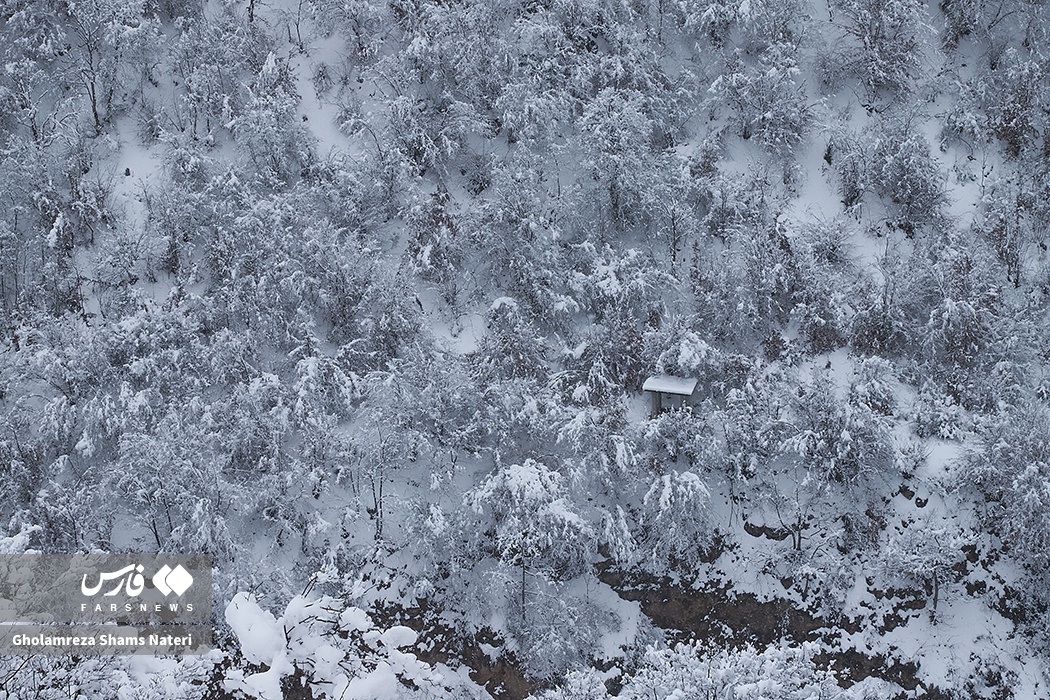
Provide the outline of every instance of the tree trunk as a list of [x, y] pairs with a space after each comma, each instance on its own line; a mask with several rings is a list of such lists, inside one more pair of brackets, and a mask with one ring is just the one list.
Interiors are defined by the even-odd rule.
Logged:
[[935, 624], [936, 622], [936, 613], [939, 597], [939, 579], [936, 572], [934, 572], [932, 577], [933, 589], [933, 604], [931, 612], [931, 622]]
[[526, 562], [524, 558], [522, 558], [521, 567], [521, 588], [520, 592], [521, 598], [521, 613], [523, 622], [525, 621], [526, 615]]

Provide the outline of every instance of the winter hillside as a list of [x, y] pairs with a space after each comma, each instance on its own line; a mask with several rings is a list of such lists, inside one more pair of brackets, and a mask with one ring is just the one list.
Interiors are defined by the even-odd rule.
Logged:
[[[1037, 699], [1050, 694], [1050, 6], [1038, 0], [392, 0], [0, 0], [0, 552], [204, 552], [214, 557], [214, 651], [201, 657], [0, 657], [0, 695], [7, 698], [407, 699]], [[658, 374], [696, 382], [683, 407], [657, 412], [642, 383]]]

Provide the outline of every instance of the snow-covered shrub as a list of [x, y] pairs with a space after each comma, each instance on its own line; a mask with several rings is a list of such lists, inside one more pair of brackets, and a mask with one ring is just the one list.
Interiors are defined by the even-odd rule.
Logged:
[[687, 33], [698, 38], [702, 38], [716, 47], [722, 47], [729, 38], [731, 30], [739, 17], [739, 5], [721, 0], [686, 0], [676, 4], [681, 16], [679, 20]]
[[608, 246], [600, 249], [588, 241], [574, 247], [573, 254], [576, 269], [569, 280], [569, 286], [577, 299], [594, 313], [597, 321], [646, 319], [662, 310], [661, 290], [673, 282], [673, 278], [657, 266], [651, 258], [638, 249], [631, 248], [619, 252]]
[[259, 700], [281, 700], [298, 685], [308, 684], [315, 698], [378, 698], [403, 699], [468, 696], [475, 687], [445, 667], [433, 667], [419, 660], [411, 650], [418, 637], [416, 632], [406, 626], [379, 627], [365, 611], [334, 598], [298, 596], [291, 600], [280, 618], [261, 608], [252, 596], [240, 592], [226, 606], [225, 619], [233, 633], [243, 662], [226, 669], [222, 685], [227, 692], [238, 692]]
[[708, 234], [725, 242], [731, 240], [742, 240], [757, 233], [773, 237], [776, 232], [775, 214], [770, 208], [773, 184], [767, 172], [752, 172], [746, 175], [724, 173], [718, 169], [718, 158], [725, 155], [718, 144], [705, 141], [693, 154], [688, 162], [691, 174], [696, 179], [701, 200], [706, 210], [702, 223], [702, 229]]
[[96, 133], [102, 133], [103, 124], [109, 121], [131, 93], [137, 92], [143, 82], [149, 79], [155, 51], [161, 35], [160, 24], [141, 0], [98, 0], [90, 3], [71, 3], [65, 6], [33, 10], [44, 13], [58, 21], [66, 20], [68, 44], [75, 62], [73, 70], [83, 91]]
[[618, 316], [605, 319], [606, 323], [593, 325], [583, 333], [575, 347], [565, 349], [562, 354], [563, 372], [552, 377], [551, 384], [566, 391], [568, 402], [575, 404], [590, 404], [598, 406], [609, 406], [620, 401], [625, 392], [638, 385], [642, 369], [641, 354], [642, 339], [632, 318]]
[[979, 75], [967, 80], [957, 80], [953, 86], [953, 90], [958, 96], [945, 114], [940, 139], [943, 146], [956, 140], [972, 146], [986, 142], [992, 138], [987, 128], [987, 120], [981, 108], [982, 95], [987, 88], [983, 80], [983, 76]]
[[172, 42], [172, 70], [178, 81], [172, 107], [164, 111], [159, 107], [155, 119], [158, 130], [186, 135], [193, 141], [200, 139], [206, 143], [212, 143], [215, 136], [224, 132], [233, 116], [241, 112], [248, 97], [239, 83], [239, 71], [229, 69], [234, 66], [251, 71], [258, 69], [257, 56], [260, 51], [264, 57], [272, 44], [264, 34], [250, 32], [229, 7], [222, 7], [206, 19], [199, 17], [178, 20], [179, 33]]
[[866, 280], [857, 274], [857, 267], [851, 256], [849, 225], [839, 219], [828, 222], [804, 228], [801, 235], [791, 241], [798, 269], [797, 282], [792, 289], [794, 306], [791, 310], [791, 318], [797, 324], [799, 338], [812, 353], [830, 352], [846, 343], [852, 320], [856, 313], [858, 301], [869, 294]]
[[517, 301], [508, 297], [499, 297], [489, 307], [489, 332], [484, 338], [474, 360], [478, 376], [487, 382], [503, 379], [535, 379], [546, 375], [546, 349], [534, 328], [529, 323]]
[[1026, 251], [1032, 237], [1032, 226], [1027, 198], [1019, 188], [1010, 185], [1014, 184], [1001, 179], [987, 184], [980, 206], [980, 214], [975, 218], [973, 229], [986, 238], [1001, 262], [1005, 265], [1007, 279], [1013, 281], [1015, 287], [1020, 286], [1022, 269]]
[[945, 201], [944, 184], [945, 178], [937, 162], [932, 156], [929, 142], [907, 122], [885, 124], [875, 135], [871, 147], [869, 180], [872, 188], [876, 193], [901, 207], [897, 225], [910, 235], [917, 229], [937, 218], [940, 208]]
[[746, 40], [745, 46], [754, 54], [777, 45], [792, 46], [800, 45], [804, 37], [806, 23], [810, 18], [806, 6], [797, 0], [750, 0], [738, 7], [740, 25]]
[[855, 232], [855, 224], [850, 217], [840, 216], [828, 220], [816, 222], [803, 228], [797, 240], [797, 245], [802, 246], [808, 255], [810, 263], [821, 271], [853, 272], [856, 268], [854, 244], [850, 241]]
[[955, 49], [962, 38], [969, 35], [978, 29], [982, 7], [982, 3], [978, 0], [941, 0], [939, 5], [944, 17], [944, 24], [943, 43], [946, 49]]
[[380, 30], [384, 16], [384, 6], [371, 0], [311, 0], [315, 7], [316, 20], [323, 31], [330, 34], [337, 34], [347, 40], [347, 45], [353, 49], [359, 61], [366, 63], [374, 59], [379, 50], [383, 36]]
[[511, 83], [503, 87], [495, 104], [495, 108], [502, 124], [511, 139], [531, 144], [548, 142], [554, 139], [558, 129], [571, 114], [573, 99], [565, 90], [551, 90], [541, 91], [541, 86], [534, 80]]
[[[404, 30], [403, 49], [397, 53], [397, 64], [385, 57], [380, 58], [382, 72], [406, 77], [406, 87], [428, 100], [452, 98], [483, 113], [494, 106], [503, 87], [517, 78], [514, 69], [522, 48], [522, 37], [510, 26], [519, 6], [514, 1], [470, 2], [443, 5], [415, 0], [396, 0], [388, 4], [393, 19]], [[365, 36], [377, 53], [383, 45], [384, 19], [389, 26], [389, 17], [385, 16], [386, 2], [368, 10], [379, 15], [375, 22], [379, 36]]]
[[964, 408], [957, 403], [951, 396], [938, 392], [932, 384], [924, 384], [911, 413], [916, 433], [920, 437], [933, 437], [949, 440], [958, 440], [973, 426]]
[[737, 313], [744, 312], [754, 331], [762, 338], [772, 329], [788, 322], [793, 303], [804, 283], [800, 278], [800, 267], [792, 242], [781, 225], [771, 220], [759, 224], [752, 228], [739, 230], [742, 262], [740, 273], [744, 287], [742, 297], [743, 306], [737, 306]]
[[239, 548], [226, 520], [232, 510], [244, 508], [247, 496], [221, 475], [222, 459], [202, 428], [208, 420], [199, 413], [207, 410], [199, 400], [179, 411], [170, 411], [158, 425], [153, 435], [129, 431], [121, 436], [116, 467], [104, 482], [130, 512], [134, 513], [138, 526], [149, 533], [158, 550], [205, 552], [221, 561], [229, 561]]
[[885, 305], [880, 299], [862, 308], [855, 314], [850, 324], [849, 337], [850, 346], [855, 350], [873, 355], [887, 355], [892, 356], [901, 353], [906, 345], [906, 336], [903, 317], [898, 309]]
[[987, 118], [988, 132], [998, 138], [1004, 145], [1008, 154], [1016, 158], [1039, 139], [1039, 133], [1045, 126], [1047, 70], [1041, 62], [1011, 47], [1003, 53], [989, 79], [982, 101]]
[[998, 304], [999, 290], [990, 289], [978, 300], [945, 298], [931, 313], [927, 333], [927, 350], [934, 360], [955, 368], [964, 368], [973, 366], [981, 359], [989, 340], [990, 328]]
[[202, 681], [215, 667], [215, 660], [207, 656], [188, 656], [181, 659], [153, 657], [104, 658], [85, 656], [48, 657], [41, 655], [27, 657], [7, 656], [0, 659], [0, 674], [3, 674], [5, 698], [9, 700], [67, 700], [74, 695], [114, 698], [125, 700], [179, 700], [201, 694]]
[[561, 394], [562, 407], [551, 418], [557, 426], [557, 442], [569, 450], [574, 457], [569, 473], [573, 481], [593, 484], [616, 482], [630, 474], [637, 461], [633, 440], [627, 436], [630, 426], [627, 419], [628, 391], [638, 383], [638, 359], [628, 354], [631, 349], [609, 344], [599, 328], [597, 333], [588, 335], [594, 342], [584, 341], [574, 349], [564, 353], [565, 370], [552, 377], [549, 385]]
[[854, 368], [854, 378], [850, 383], [848, 399], [851, 404], [859, 407], [863, 407], [876, 414], [887, 416], [892, 416], [896, 401], [894, 393], [893, 378], [893, 367], [889, 362], [877, 357], [870, 357], [859, 362]]
[[1032, 146], [1039, 143], [1046, 126], [1046, 87], [1049, 74], [1044, 63], [1024, 49], [1008, 45], [1008, 40], [996, 40], [997, 49], [989, 52], [988, 65], [967, 78], [958, 80], [953, 89], [960, 94], [945, 118], [944, 139], [958, 138], [972, 149], [997, 141], [1009, 159], [1027, 160], [1027, 155], [1039, 151]]
[[484, 257], [478, 261], [477, 279], [495, 290], [503, 290], [521, 304], [523, 312], [544, 323], [553, 325], [562, 322], [565, 314], [576, 309], [574, 302], [561, 295], [559, 287], [567, 275], [558, 245], [565, 222], [559, 220], [561, 212], [550, 206], [552, 192], [542, 172], [541, 159], [526, 151], [518, 154], [499, 171], [484, 202], [480, 204], [472, 229], [470, 243], [476, 250], [484, 251]]
[[579, 119], [580, 146], [583, 158], [582, 164], [591, 175], [605, 204], [598, 210], [610, 218], [609, 223], [620, 231], [640, 221], [643, 214], [643, 194], [660, 172], [655, 154], [653, 139], [655, 126], [646, 94], [631, 90], [608, 88], [599, 93], [583, 107], [583, 113]]
[[861, 135], [840, 127], [833, 130], [825, 152], [825, 160], [836, 175], [838, 190], [843, 206], [848, 210], [860, 204], [869, 186], [869, 163], [870, 157], [865, 140]]
[[371, 272], [377, 277], [362, 288], [353, 290], [357, 303], [350, 333], [352, 340], [344, 344], [340, 352], [344, 368], [352, 372], [363, 375], [370, 371], [384, 369], [393, 358], [403, 355], [421, 339], [422, 326], [420, 310], [412, 301], [403, 282], [383, 269]]
[[711, 425], [700, 412], [688, 407], [682, 409], [663, 412], [646, 423], [641, 445], [651, 464], [660, 472], [661, 467], [655, 465], [667, 463], [677, 463], [684, 457], [689, 468], [698, 467], [703, 468], [710, 464], [715, 453], [713, 433]]
[[637, 549], [637, 543], [632, 532], [632, 528], [622, 507], [616, 506], [615, 510], [603, 510], [601, 514], [600, 532], [598, 538], [603, 551], [615, 562], [621, 564], [629, 563]]
[[731, 487], [755, 476], [761, 463], [771, 454], [764, 431], [771, 417], [770, 412], [776, 399], [772, 399], [772, 392], [767, 384], [755, 381], [740, 389], [729, 390], [726, 399], [726, 409], [719, 416], [723, 422], [724, 448], [724, 468]]
[[845, 524], [855, 524], [857, 519], [853, 514], [845, 514], [842, 520], [844, 525], [841, 531], [833, 535], [831, 539], [835, 544], [834, 548], [817, 545], [805, 550], [772, 553], [768, 570], [791, 580], [792, 589], [798, 592], [808, 608], [832, 620], [839, 619], [856, 584], [857, 578], [857, 568], [850, 554], [864, 556], [875, 550], [877, 537], [872, 537], [865, 533], [859, 537], [857, 531]]
[[929, 143], [908, 119], [888, 117], [870, 130], [857, 133], [835, 126], [824, 157], [836, 174], [843, 205], [848, 209], [861, 203], [866, 193], [873, 192], [899, 207], [898, 215], [893, 223], [911, 236], [916, 230], [938, 218], [940, 209], [945, 200], [944, 185], [945, 177], [938, 162], [932, 155]]
[[[89, 288], [78, 252], [94, 242], [94, 233], [108, 237], [119, 218], [110, 201], [112, 183], [97, 173], [99, 156], [96, 145], [84, 138], [70, 145], [63, 140], [61, 148], [20, 135], [11, 135], [0, 157], [0, 202], [0, 237], [5, 253], [0, 259], [0, 317], [7, 317], [14, 312], [32, 315], [38, 310], [56, 316], [72, 313], [86, 314], [84, 307]], [[0, 83], [0, 102], [6, 89]]]
[[[848, 688], [839, 687], [833, 672], [819, 668], [813, 658], [818, 652], [817, 645], [790, 646], [784, 642], [761, 649], [748, 645], [740, 649], [710, 650], [700, 643], [676, 645], [673, 649], [652, 647], [648, 650], [639, 668], [626, 678], [617, 697], [626, 700], [666, 700], [712, 698], [731, 698], [737, 700], [872, 700], [892, 695], [898, 688], [892, 684], [872, 678]], [[539, 695], [545, 700], [600, 700], [612, 697], [593, 671], [572, 673], [562, 686]]]
[[516, 654], [523, 662], [528, 676], [548, 682], [564, 677], [567, 672], [587, 664], [589, 660], [602, 653], [601, 643], [603, 635], [617, 624], [613, 615], [590, 600], [569, 595], [565, 584], [544, 581], [533, 585], [531, 600], [527, 618], [513, 617], [508, 621], [511, 635], [519, 650]]
[[699, 319], [680, 318], [668, 319], [661, 328], [649, 331], [644, 337], [643, 359], [652, 372], [674, 376], [698, 379], [703, 387], [709, 389], [719, 379], [724, 361], [723, 353], [711, 345], [692, 327], [692, 323], [698, 323]]
[[425, 279], [448, 285], [444, 291], [447, 300], [455, 301], [455, 278], [460, 275], [463, 255], [461, 233], [447, 190], [442, 189], [435, 193], [426, 201], [413, 207], [409, 214], [409, 228], [411, 235], [408, 245], [411, 266]]
[[388, 101], [388, 117], [391, 133], [399, 152], [420, 172], [432, 169], [442, 171], [463, 146], [470, 134], [483, 131], [485, 127], [474, 108], [445, 94], [435, 99], [415, 98], [408, 95], [398, 96]]
[[[690, 244], [694, 242], [699, 234], [704, 213], [704, 197], [698, 184], [691, 175], [689, 161], [671, 150], [665, 150], [656, 157], [656, 173], [642, 182], [640, 229], [645, 232], [655, 267], [669, 277], [677, 279], [684, 267], [682, 263], [688, 260]], [[661, 254], [664, 249], [669, 257], [669, 265], [665, 269]]]
[[843, 345], [845, 341], [845, 330], [848, 325], [848, 303], [845, 291], [834, 291], [830, 288], [822, 289], [811, 287], [806, 288], [801, 295], [800, 301], [792, 308], [791, 319], [798, 324], [800, 338], [811, 352], [818, 354], [831, 352]]

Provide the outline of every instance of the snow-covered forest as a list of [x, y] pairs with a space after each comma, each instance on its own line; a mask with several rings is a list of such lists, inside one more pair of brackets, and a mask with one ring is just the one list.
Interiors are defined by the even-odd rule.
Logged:
[[[0, 0], [0, 552], [200, 552], [213, 556], [215, 649], [202, 657], [2, 657], [0, 694], [8, 698], [235, 699], [472, 698], [565, 700], [1050, 698], [1050, 8], [1044, 0], [230, 0]], [[663, 376], [696, 383], [684, 406], [662, 411], [642, 383]]]

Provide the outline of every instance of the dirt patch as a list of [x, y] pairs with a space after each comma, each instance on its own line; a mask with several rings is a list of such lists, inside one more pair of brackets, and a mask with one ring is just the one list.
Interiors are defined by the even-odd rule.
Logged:
[[467, 638], [439, 620], [439, 612], [424, 602], [418, 606], [404, 607], [391, 604], [384, 605], [380, 614], [385, 624], [406, 626], [417, 632], [419, 636], [413, 651], [420, 660], [429, 664], [444, 663], [454, 667], [459, 662], [470, 668], [470, 676], [473, 681], [485, 687], [495, 700], [522, 700], [537, 690], [538, 684], [524, 675], [519, 663], [512, 655], [502, 652], [493, 658], [483, 650], [483, 646], [502, 650], [503, 642], [492, 630], [484, 629]]
[[[599, 578], [625, 599], [639, 602], [642, 610], [656, 625], [669, 631], [672, 637], [681, 640], [708, 640], [724, 646], [735, 647], [748, 643], [765, 646], [784, 638], [795, 641], [830, 641], [838, 637], [838, 629], [860, 630], [860, 620], [840, 622], [833, 626], [827, 620], [797, 608], [788, 600], [761, 601], [751, 594], [733, 593], [726, 587], [704, 590], [687, 589], [668, 581], [603, 567], [598, 570]], [[854, 649], [825, 651], [814, 658], [818, 665], [835, 671], [841, 686], [848, 687], [868, 677], [875, 677], [898, 684], [907, 691], [914, 691], [922, 685], [917, 676], [918, 666], [911, 663], [901, 663], [890, 657], [868, 655]], [[932, 700], [943, 696], [938, 688], [923, 688], [922, 693], [914, 697]]]
[[664, 629], [688, 633], [684, 637], [710, 640], [720, 643], [734, 645], [748, 642], [758, 645], [767, 645], [785, 636], [800, 640], [816, 640], [818, 630], [827, 626], [824, 622], [801, 610], [796, 609], [787, 600], [760, 601], [754, 595], [746, 593], [731, 594], [726, 587], [707, 591], [686, 589], [666, 583], [656, 583], [652, 585], [626, 586], [613, 575], [606, 574], [599, 577], [616, 590], [622, 599], [640, 602], [642, 611], [658, 626]]
[[835, 671], [837, 679], [841, 687], [849, 687], [866, 678], [874, 676], [896, 683], [906, 690], [914, 691], [920, 684], [916, 676], [918, 665], [912, 662], [902, 663], [882, 655], [869, 656], [852, 648], [834, 653], [822, 652], [813, 658], [816, 664]]

